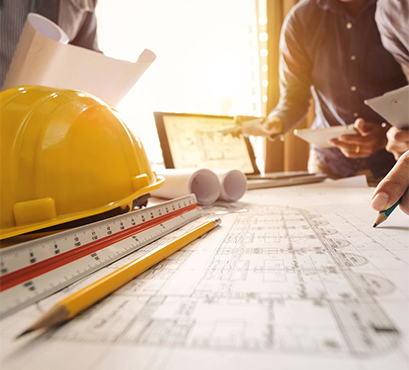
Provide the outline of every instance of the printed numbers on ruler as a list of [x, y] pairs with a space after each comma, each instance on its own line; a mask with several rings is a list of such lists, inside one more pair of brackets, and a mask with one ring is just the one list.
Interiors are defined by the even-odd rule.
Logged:
[[201, 210], [197, 207], [195, 197], [191, 195], [155, 206], [136, 211], [29, 242], [10, 247], [0, 251], [0, 266], [1, 270], [0, 287], [0, 317], [4, 317], [69, 285], [89, 274], [135, 251], [201, 216]]

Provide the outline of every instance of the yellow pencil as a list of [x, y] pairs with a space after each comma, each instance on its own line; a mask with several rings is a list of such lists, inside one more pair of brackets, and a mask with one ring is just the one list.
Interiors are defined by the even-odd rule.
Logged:
[[111, 273], [59, 302], [55, 306], [16, 338], [41, 328], [49, 327], [68, 320], [116, 290], [131, 280], [193, 241], [219, 225], [221, 222], [220, 218], [214, 218], [191, 230], [169, 243], [163, 246], [157, 248]]

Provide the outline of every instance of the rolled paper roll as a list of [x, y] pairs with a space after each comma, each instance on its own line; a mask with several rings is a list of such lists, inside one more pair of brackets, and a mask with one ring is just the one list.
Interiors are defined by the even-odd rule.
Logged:
[[61, 28], [50, 20], [38, 14], [30, 13], [27, 18], [3, 84], [2, 89], [31, 85], [48, 86], [60, 89], [81, 90], [96, 96], [114, 107], [118, 105], [156, 58], [155, 54], [147, 48], [142, 52], [135, 63], [108, 57], [103, 53], [68, 44], [69, 38]]
[[65, 32], [56, 24], [42, 15], [34, 13], [29, 13], [27, 18], [28, 20], [36, 31], [52, 40], [56, 41], [63, 44], [68, 44], [69, 38]]
[[243, 196], [247, 189], [247, 178], [244, 173], [238, 170], [231, 170], [227, 172], [217, 171], [216, 172], [221, 184], [220, 198], [218, 199], [230, 202], [234, 202], [238, 200]]
[[193, 193], [196, 197], [198, 205], [209, 205], [215, 202], [220, 197], [220, 184], [219, 179], [215, 173], [208, 169], [165, 169], [167, 170], [156, 171], [157, 175], [165, 176], [165, 183], [158, 189], [151, 193], [154, 196], [167, 199], [172, 199]]

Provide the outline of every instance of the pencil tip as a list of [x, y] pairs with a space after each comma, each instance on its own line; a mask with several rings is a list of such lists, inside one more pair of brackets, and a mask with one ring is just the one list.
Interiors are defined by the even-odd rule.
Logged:
[[33, 331], [35, 330], [33, 329], [28, 329], [26, 330], [17, 336], [16, 337], [15, 339], [18, 339], [23, 336], [27, 334], [32, 332]]
[[375, 222], [373, 225], [374, 229], [377, 225]]

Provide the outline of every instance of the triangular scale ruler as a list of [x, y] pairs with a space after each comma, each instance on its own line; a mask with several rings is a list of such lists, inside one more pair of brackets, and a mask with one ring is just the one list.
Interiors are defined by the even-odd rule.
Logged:
[[189, 195], [157, 205], [104, 220], [13, 246], [0, 250], [0, 319], [20, 309], [40, 300], [127, 255], [138, 250], [150, 243], [200, 217], [202, 211], [197, 205], [195, 195]]

